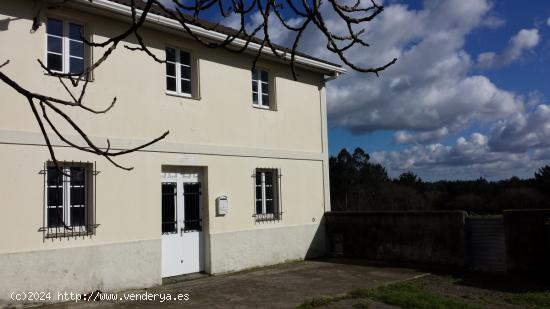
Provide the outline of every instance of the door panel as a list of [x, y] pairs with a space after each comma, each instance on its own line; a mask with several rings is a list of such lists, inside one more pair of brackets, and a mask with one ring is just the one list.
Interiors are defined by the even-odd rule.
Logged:
[[204, 264], [203, 260], [204, 254], [202, 223], [201, 183], [197, 174], [174, 173], [165, 173], [170, 177], [164, 177], [165, 181], [162, 182], [162, 262], [161, 273], [162, 277], [167, 277], [190, 273], [199, 272], [204, 270]]

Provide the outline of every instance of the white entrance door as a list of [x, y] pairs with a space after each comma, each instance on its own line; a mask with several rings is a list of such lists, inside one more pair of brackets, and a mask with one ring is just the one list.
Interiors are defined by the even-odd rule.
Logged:
[[204, 270], [203, 262], [204, 250], [203, 242], [201, 200], [201, 186], [199, 174], [175, 173], [162, 173], [162, 179], [161, 183], [162, 189], [161, 215], [162, 237], [162, 262], [161, 273], [162, 277], [168, 277], [191, 273], [199, 272]]

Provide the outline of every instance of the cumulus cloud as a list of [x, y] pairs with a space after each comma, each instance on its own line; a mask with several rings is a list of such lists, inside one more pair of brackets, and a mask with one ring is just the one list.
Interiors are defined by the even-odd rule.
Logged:
[[507, 47], [500, 55], [494, 52], [485, 52], [478, 55], [478, 65], [483, 68], [488, 68], [499, 67], [507, 65], [520, 58], [524, 52], [537, 46], [540, 41], [540, 37], [537, 29], [523, 29], [511, 38]]
[[522, 113], [517, 114], [510, 118], [496, 123], [491, 133], [490, 147], [496, 151], [502, 151], [520, 153], [525, 152], [532, 148], [539, 148], [550, 147], [550, 105], [544, 105], [542, 104], [537, 106], [535, 110], [531, 113], [526, 114]]
[[549, 156], [550, 152], [540, 152], [539, 157], [535, 158], [526, 153], [511, 153], [494, 151], [489, 144], [489, 137], [479, 133], [474, 133], [467, 139], [463, 137], [458, 138], [455, 145], [447, 146], [438, 143], [425, 145], [416, 145], [401, 151], [382, 151], [371, 154], [372, 160], [382, 164], [387, 168], [392, 176], [396, 177], [401, 173], [412, 170], [419, 174], [424, 179], [454, 179], [458, 178], [471, 179], [482, 177], [489, 179], [498, 179], [515, 175], [522, 177], [532, 176], [533, 170], [539, 167], [544, 156]]
[[[364, 38], [373, 45], [369, 48], [351, 49], [349, 57], [364, 66], [377, 66], [395, 57], [399, 59], [397, 63], [382, 73], [381, 78], [352, 71], [328, 85], [328, 104], [330, 126], [345, 128], [357, 134], [381, 130], [395, 130], [402, 131], [395, 136], [394, 142], [430, 142], [461, 129], [473, 121], [490, 122], [523, 110], [522, 100], [511, 92], [501, 89], [485, 76], [469, 74], [476, 64], [464, 49], [465, 36], [474, 29], [482, 26], [483, 17], [488, 13], [491, 7], [487, 0], [450, 0], [446, 1], [426, 1], [423, 10], [414, 10], [405, 5], [395, 4], [387, 6], [384, 12], [373, 21]], [[317, 40], [313, 43], [320, 55], [325, 46]], [[419, 137], [413, 132], [420, 132]]]

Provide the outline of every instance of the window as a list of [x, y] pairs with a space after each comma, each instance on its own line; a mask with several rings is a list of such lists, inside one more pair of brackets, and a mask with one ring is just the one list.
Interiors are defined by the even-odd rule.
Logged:
[[83, 34], [84, 26], [74, 23], [52, 18], [48, 18], [46, 27], [47, 37], [47, 66], [50, 70], [61, 73], [68, 73], [78, 75], [84, 73], [85, 61], [85, 49], [83, 39]]
[[45, 198], [44, 227], [39, 230], [45, 232], [45, 237], [57, 237], [72, 236], [91, 235], [97, 226], [94, 222], [94, 213], [92, 201], [92, 184], [94, 176], [97, 174], [93, 169], [91, 164], [83, 163], [64, 163], [60, 166], [61, 170], [51, 164], [45, 167]]
[[257, 169], [255, 175], [255, 213], [256, 221], [280, 220], [281, 214], [278, 202], [279, 183], [278, 185], [279, 174], [276, 169]]
[[189, 53], [170, 47], [166, 47], [166, 86], [167, 92], [171, 92], [180, 95], [191, 97], [192, 95], [192, 76], [191, 57]]
[[252, 98], [253, 106], [268, 109], [270, 108], [270, 97], [269, 76], [267, 71], [259, 69], [252, 69]]

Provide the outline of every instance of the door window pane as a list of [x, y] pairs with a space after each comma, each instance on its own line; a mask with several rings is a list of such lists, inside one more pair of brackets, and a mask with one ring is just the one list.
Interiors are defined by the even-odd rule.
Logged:
[[198, 231], [202, 230], [201, 226], [200, 209], [200, 183], [190, 183], [188, 184], [184, 184], [184, 230], [189, 231]]
[[177, 233], [177, 224], [176, 201], [176, 183], [162, 183], [162, 218], [161, 226], [163, 234], [168, 233]]

